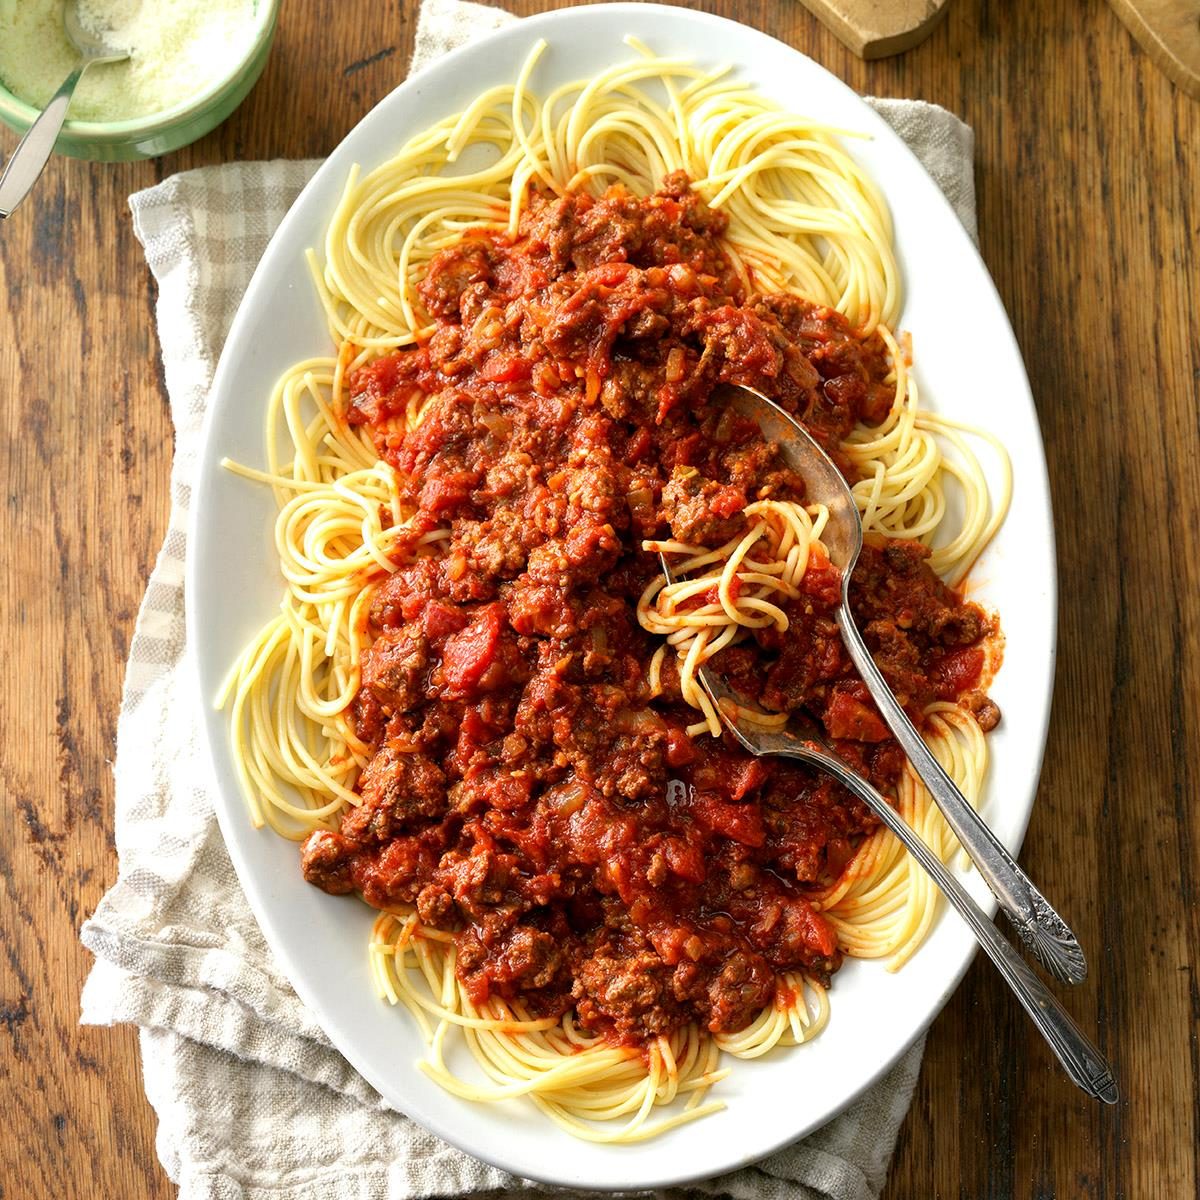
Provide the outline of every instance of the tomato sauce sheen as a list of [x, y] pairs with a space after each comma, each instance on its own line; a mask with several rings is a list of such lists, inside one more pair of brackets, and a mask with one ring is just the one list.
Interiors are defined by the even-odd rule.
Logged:
[[[810, 898], [838, 876], [874, 819], [831, 779], [796, 764], [755, 760], [727, 740], [686, 736], [696, 714], [681, 703], [677, 673], [668, 655], [661, 696], [651, 697], [646, 668], [658, 642], [637, 625], [635, 601], [658, 568], [640, 542], [657, 536], [716, 546], [746, 528], [743, 508], [756, 498], [804, 499], [803, 484], [748, 422], [708, 399], [718, 382], [750, 384], [803, 421], [845, 470], [840, 444], [858, 421], [879, 422], [893, 400], [882, 341], [857, 335], [838, 314], [790, 296], [747, 296], [719, 245], [725, 219], [696, 200], [682, 176], [669, 176], [657, 194], [640, 200], [616, 187], [600, 198], [534, 196], [515, 240], [479, 235], [435, 256], [420, 290], [436, 329], [424, 344], [380, 359], [354, 374], [349, 421], [368, 428], [381, 455], [396, 468], [412, 517], [398, 552], [399, 567], [374, 593], [361, 688], [349, 716], [374, 753], [338, 831], [315, 831], [302, 848], [304, 876], [331, 893], [359, 892], [373, 906], [415, 905], [424, 923], [456, 934], [459, 978], [477, 1004], [496, 994], [545, 1016], [573, 1010], [584, 1027], [634, 1045], [693, 1021], [709, 1031], [738, 1031], [774, 998], [782, 973], [800, 971], [826, 981], [841, 963], [836, 937]], [[938, 582], [916, 543], [868, 544], [852, 582], [852, 604], [868, 645], [914, 720], [934, 698], [966, 703], [988, 728], [999, 715], [979, 689], [991, 619]], [[768, 709], [805, 712], [822, 724], [846, 761], [889, 792], [904, 762], [845, 653], [833, 620], [839, 573], [816, 556], [782, 634], [766, 629], [714, 660], [726, 677]], [[403, 416], [414, 398], [428, 404], [418, 428], [405, 433]]]

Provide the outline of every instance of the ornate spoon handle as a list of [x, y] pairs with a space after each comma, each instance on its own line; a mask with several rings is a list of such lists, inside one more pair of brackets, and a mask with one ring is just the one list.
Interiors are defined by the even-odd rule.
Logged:
[[752, 388], [732, 387], [731, 407], [755, 421], [767, 442], [777, 446], [785, 462], [804, 478], [810, 498], [826, 505], [830, 517], [822, 535], [832, 563], [842, 572], [842, 589], [837, 621], [845, 646], [885, 721], [973, 862], [1031, 951], [1060, 980], [1077, 984], [1087, 976], [1086, 960], [1073, 932], [1026, 876], [941, 767], [893, 695], [856, 628], [849, 605], [849, 583], [862, 547], [862, 527], [856, 501], [844, 477], [811, 435], [795, 418]]

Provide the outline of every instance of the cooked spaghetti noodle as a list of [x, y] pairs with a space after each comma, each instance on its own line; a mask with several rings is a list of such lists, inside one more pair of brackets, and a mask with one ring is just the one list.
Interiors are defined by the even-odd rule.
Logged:
[[[1004, 517], [1009, 483], [992, 499], [964, 428], [920, 409], [907, 355], [887, 329], [899, 312], [900, 292], [886, 203], [831, 130], [782, 112], [725, 73], [655, 56], [631, 40], [640, 57], [538, 99], [531, 87], [541, 43], [513, 85], [486, 91], [467, 109], [412, 138], [394, 158], [365, 175], [353, 170], [312, 271], [339, 354], [298, 364], [281, 379], [267, 409], [267, 470], [227, 465], [276, 491], [276, 549], [287, 586], [280, 613], [240, 655], [219, 701], [230, 708], [234, 755], [255, 821], [305, 843], [305, 874], [328, 891], [359, 890], [381, 910], [371, 940], [371, 966], [382, 996], [408, 1008], [431, 1044], [423, 1069], [455, 1094], [477, 1101], [526, 1097], [578, 1137], [632, 1142], [713, 1110], [722, 1053], [749, 1059], [814, 1037], [830, 1017], [824, 982], [841, 952], [902, 963], [922, 941], [936, 910], [934, 889], [885, 829], [865, 832], [856, 848], [832, 830], [802, 895], [780, 895], [795, 963], [762, 975], [760, 950], [738, 951], [755, 1003], [730, 1011], [735, 991], [715, 975], [685, 1001], [662, 994], [642, 1016], [592, 969], [608, 951], [589, 933], [574, 950], [578, 968], [553, 957], [536, 922], [500, 931], [510, 974], [517, 944], [542, 947], [515, 978], [552, 981], [508, 985], [449, 915], [432, 873], [419, 899], [388, 865], [380, 821], [429, 790], [429, 745], [460, 758], [472, 719], [461, 709], [456, 745], [403, 713], [435, 711], [422, 686], [455, 700], [524, 676], [532, 629], [551, 612], [462, 597], [486, 559], [501, 573], [538, 517], [511, 515], [493, 498], [487, 519], [466, 521], [466, 477], [446, 455], [467, 444], [499, 473], [521, 437], [544, 448], [552, 420], [519, 408], [551, 400], [584, 430], [590, 410], [636, 429], [676, 428], [677, 446], [704, 404], [685, 390], [708, 369], [736, 372], [776, 354], [796, 396], [816, 396], [814, 363], [842, 353], [859, 374], [826, 374], [823, 394], [860, 415], [841, 433], [828, 420], [869, 533], [910, 550], [899, 568], [874, 555], [879, 572], [909, 571], [933, 603], [977, 634], [959, 650], [935, 646], [928, 670], [947, 697], [924, 704], [926, 738], [970, 800], [977, 800], [987, 763], [980, 723], [956, 699], [985, 682], [990, 625], [937, 584], [920, 558], [951, 583], [959, 583]], [[697, 761], [649, 701], [676, 695], [704, 718], [685, 727], [698, 746], [720, 726], [693, 678], [697, 664], [765, 640], [776, 650], [794, 621], [821, 621], [821, 582], [831, 571], [819, 539], [825, 518], [762, 456], [746, 469], [764, 494], [737, 503], [688, 462], [631, 476], [625, 499], [636, 523], [670, 522], [673, 535], [634, 539], [681, 556], [679, 582], [643, 577], [629, 599], [644, 629], [663, 640], [644, 661], [642, 711], [612, 684], [588, 684], [592, 696], [613, 698], [609, 734], [684, 763]], [[724, 801], [690, 810], [695, 785], [674, 780], [686, 802], [653, 836], [666, 848], [648, 869], [676, 880], [700, 869], [681, 847], [702, 825], [738, 860], [730, 879], [749, 878], [745, 849], [776, 836]], [[552, 544], [569, 575], [580, 555], [612, 559], [611, 496], [590, 492], [587, 455], [537, 475], [539, 503], [558, 506], [590, 540], [582, 549], [567, 540], [520, 551], [530, 564]], [[549, 771], [542, 800], [565, 822], [605, 805], [598, 790], [647, 787], [638, 769], [576, 759], [577, 783], [511, 743], [516, 766], [488, 785], [528, 795], [530, 771]], [[634, 371], [590, 343], [572, 352], [579, 313], [558, 285], [602, 308], [621, 302], [607, 347], [641, 321], [660, 346]], [[892, 778], [899, 811], [944, 859], [954, 840], [919, 782], [868, 738], [866, 768]], [[646, 267], [592, 253], [596, 243], [623, 235], [639, 254], [677, 227], [695, 254]], [[831, 659], [827, 720], [862, 733], [865, 712], [844, 669]], [[584, 643], [601, 680], [623, 625], [600, 605]], [[734, 935], [696, 927], [678, 962], [702, 964]], [[446, 1063], [446, 1041], [464, 1039], [489, 1082], [464, 1081]], [[542, 261], [564, 221], [578, 258], [555, 279]], [[700, 518], [688, 529], [648, 511], [656, 494]], [[649, 420], [627, 414], [642, 377], [655, 383]], [[424, 645], [408, 644], [407, 604], [424, 624]], [[677, 1015], [713, 1003], [708, 1030]], [[948, 537], [949, 481], [962, 517]], [[462, 773], [459, 801], [471, 813], [472, 776]], [[626, 457], [659, 452], [633, 434]], [[488, 496], [523, 486], [497, 474]], [[750, 719], [786, 722], [786, 705]], [[412, 598], [419, 577], [436, 598]]]
[[[714, 550], [679, 542], [649, 540], [642, 543], [644, 550], [682, 556], [673, 571], [683, 577], [669, 584], [661, 574], [645, 590], [638, 603], [638, 618], [644, 628], [667, 639], [652, 657], [648, 672], [652, 695], [661, 694], [662, 661], [672, 647], [680, 660], [681, 691], [684, 701], [703, 712], [704, 720], [688, 728], [690, 736], [706, 731], [715, 737], [721, 736], [721, 720], [695, 677], [698, 668], [728, 646], [736, 644], [748, 630], [772, 625], [782, 633], [788, 629], [788, 617], [781, 604], [800, 595], [799, 589], [813, 552], [824, 555], [819, 535], [829, 515], [821, 508], [812, 514], [799, 503], [764, 500], [746, 507], [745, 514], [754, 520], [749, 532]], [[787, 713], [767, 714], [750, 707], [739, 707], [739, 718], [761, 726], [778, 727], [787, 723]]]

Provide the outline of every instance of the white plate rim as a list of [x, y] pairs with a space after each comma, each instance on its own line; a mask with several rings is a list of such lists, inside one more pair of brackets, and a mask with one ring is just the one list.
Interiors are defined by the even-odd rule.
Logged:
[[[219, 668], [204, 652], [206, 624], [218, 619], [199, 573], [209, 564], [210, 530], [205, 527], [206, 506], [216, 485], [216, 438], [222, 416], [234, 398], [236, 373], [247, 361], [248, 315], [265, 302], [270, 277], [302, 214], [321, 190], [344, 176], [347, 152], [373, 123], [422, 88], [490, 50], [526, 49], [537, 36], [560, 37], [572, 23], [636, 27], [647, 22], [677, 30], [684, 41], [699, 29], [735, 44], [747, 38], [793, 55], [822, 74], [831, 92], [860, 106], [861, 126], [907, 160], [929, 186], [923, 199], [935, 208], [953, 252], [970, 256], [979, 291], [976, 299], [993, 305], [992, 324], [1001, 357], [1016, 365], [1024, 385], [1010, 395], [1026, 441], [1037, 453], [1021, 464], [1023, 495], [1042, 516], [1038, 585], [1045, 670], [1020, 693], [1030, 708], [1027, 737], [1031, 744], [1026, 795], [1013, 802], [1002, 838], [1017, 852], [1029, 819], [1048, 728], [1056, 636], [1057, 590], [1048, 478], [1035, 409], [1016, 343], [992, 280], [949, 205], [909, 148], [845, 85], [796, 50], [748, 26], [689, 9], [621, 3], [565, 9], [527, 18], [448, 54], [402, 83], [352, 130], [307, 185], [272, 238], [236, 316], [215, 374], [201, 436], [197, 475], [190, 507], [186, 574], [187, 664], [204, 716], [201, 737], [211, 771], [217, 818], [240, 882], [270, 946], [296, 990], [347, 1060], [392, 1103], [447, 1141], [514, 1174], [548, 1183], [610, 1190], [673, 1186], [753, 1162], [835, 1117], [889, 1070], [936, 1017], [970, 965], [974, 943], [960, 945], [955, 963], [904, 1035], [819, 1116], [731, 1152], [674, 1156], [676, 1133], [658, 1140], [662, 1154], [632, 1154], [629, 1147], [601, 1148], [573, 1142], [575, 1161], [545, 1163], [494, 1140], [481, 1142], [471, 1131], [472, 1121], [448, 1122], [427, 1111], [412, 1111], [412, 1096], [382, 1076], [374, 1060], [358, 1047], [339, 1014], [319, 995], [315, 980], [299, 956], [294, 931], [289, 933], [275, 886], [253, 868], [251, 839], [272, 834], [251, 830], [241, 796], [220, 779], [227, 764], [223, 715], [212, 713], [212, 681]], [[995, 904], [973, 876], [970, 889], [990, 912]], [[614, 37], [613, 57], [620, 52], [619, 38]]]

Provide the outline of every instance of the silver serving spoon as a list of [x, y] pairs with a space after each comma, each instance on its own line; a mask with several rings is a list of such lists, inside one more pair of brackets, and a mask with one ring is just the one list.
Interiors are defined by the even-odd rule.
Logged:
[[843, 476], [805, 429], [782, 409], [753, 389], [724, 384], [731, 407], [756, 423], [767, 442], [777, 445], [786, 463], [804, 479], [810, 500], [827, 506], [830, 517], [821, 537], [833, 563], [842, 573], [842, 593], [836, 619], [845, 646], [883, 718], [1025, 945], [1057, 979], [1073, 984], [1081, 983], [1088, 974], [1085, 957], [1074, 933], [1041, 894], [939, 764], [897, 700], [876, 665], [853, 620], [849, 604], [850, 577], [862, 547], [862, 527], [857, 505]]
[[41, 113], [33, 123], [9, 158], [0, 181], [0, 218], [8, 217], [29, 193], [47, 163], [65, 119], [74, 91], [87, 68], [96, 63], [118, 62], [129, 57], [129, 49], [115, 47], [87, 29], [80, 23], [76, 0], [67, 0], [63, 12], [63, 23], [68, 38], [80, 54], [79, 61]]
[[[833, 775], [887, 825], [924, 869], [968, 925], [1072, 1079], [1089, 1096], [1114, 1105], [1120, 1095], [1107, 1061], [947, 868], [873, 786], [850, 769], [827, 744], [819, 731], [803, 714], [793, 714], [786, 730], [768, 731], [749, 725], [739, 726], [736, 719], [737, 695], [707, 667], [700, 667], [696, 675], [730, 732], [747, 751], [756, 756], [778, 756], [801, 760]], [[659, 555], [668, 582], [674, 579], [664, 556]]]

